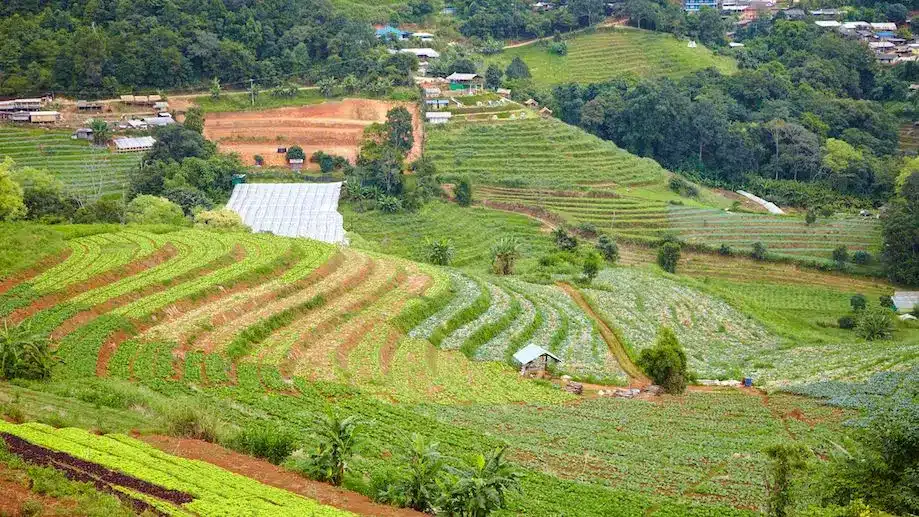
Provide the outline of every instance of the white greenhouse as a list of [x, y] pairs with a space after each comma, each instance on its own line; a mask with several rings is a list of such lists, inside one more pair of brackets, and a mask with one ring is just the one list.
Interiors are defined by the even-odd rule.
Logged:
[[241, 184], [236, 186], [226, 207], [239, 214], [245, 224], [251, 227], [254, 232], [270, 232], [276, 235], [291, 237], [304, 237], [331, 243], [346, 243], [342, 216], [337, 210], [342, 182], [313, 184], [307, 183], [285, 184]]

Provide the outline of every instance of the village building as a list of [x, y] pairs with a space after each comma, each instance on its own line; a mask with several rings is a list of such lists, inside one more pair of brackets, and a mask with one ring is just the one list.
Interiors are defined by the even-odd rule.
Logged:
[[121, 95], [120, 100], [124, 103], [128, 104], [152, 106], [156, 103], [162, 101], [162, 96], [158, 95]]
[[78, 100], [76, 104], [78, 111], [85, 112], [95, 112], [103, 110], [103, 104], [99, 102], [88, 101], [82, 100]]
[[55, 123], [61, 120], [61, 114], [56, 111], [32, 111], [28, 113], [28, 122], [35, 124], [50, 124]]
[[424, 32], [416, 32], [411, 34], [411, 39], [417, 39], [423, 42], [430, 42], [434, 41], [434, 36], [432, 33]]
[[156, 117], [148, 117], [143, 119], [147, 126], [148, 127], [161, 127], [173, 124], [176, 122], [171, 116], [158, 116]]
[[402, 41], [406, 39], [410, 36], [410, 33], [401, 30], [391, 26], [392, 25], [387, 25], [383, 26], [380, 26], [375, 29], [375, 34], [378, 39], [389, 39], [398, 41]]
[[432, 124], [444, 124], [448, 122], [452, 117], [452, 113], [448, 112], [426, 112], [425, 117], [427, 121]]
[[92, 128], [78, 128], [73, 134], [71, 138], [78, 140], [92, 140], [94, 132]]
[[474, 93], [484, 89], [484, 79], [476, 73], [453, 73], [446, 78], [450, 83], [450, 91], [462, 91], [464, 90], [469, 93]]
[[402, 49], [399, 49], [398, 52], [403, 53], [408, 53], [413, 54], [420, 59], [436, 59], [440, 57], [440, 53], [433, 49], [429, 48], [406, 48]]
[[524, 102], [524, 105], [530, 108], [535, 109], [539, 107], [539, 105], [537, 101], [532, 98], [530, 98]]
[[561, 362], [560, 358], [552, 353], [537, 345], [530, 344], [513, 354], [513, 359], [522, 366], [520, 371], [521, 375], [526, 375], [532, 373], [545, 373], [550, 365], [556, 365]]
[[155, 138], [148, 136], [143, 137], [129, 138], [130, 137], [114, 139], [114, 143], [116, 152], [144, 152], [150, 150], [156, 142]]
[[446, 108], [449, 104], [449, 99], [426, 99], [425, 104], [430, 107], [439, 109]]

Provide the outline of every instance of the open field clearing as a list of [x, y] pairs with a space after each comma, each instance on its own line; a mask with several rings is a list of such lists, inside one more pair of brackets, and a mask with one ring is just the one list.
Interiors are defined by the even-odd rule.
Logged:
[[919, 128], [910, 122], [900, 126], [898, 133], [899, 137], [898, 138], [900, 150], [906, 152], [915, 151], [919, 150]]
[[[419, 155], [422, 141], [422, 129], [417, 107], [409, 103], [400, 103], [360, 99], [346, 99], [307, 106], [251, 111], [207, 113], [204, 136], [217, 143], [221, 151], [239, 153], [246, 164], [253, 164], [255, 154], [264, 157], [266, 165], [286, 165], [286, 155], [276, 152], [279, 147], [301, 146], [308, 157], [317, 151], [343, 156], [352, 162], [356, 160], [364, 130], [372, 124], [385, 122], [387, 110], [398, 105], [404, 105], [413, 113], [416, 123], [414, 136], [416, 147], [409, 155], [410, 160]], [[315, 163], [309, 167], [318, 168]]]
[[32, 463], [51, 466], [82, 481], [94, 483], [133, 501], [135, 508], [157, 512], [167, 515], [232, 515], [240, 512], [279, 515], [351, 516], [355, 514], [333, 508], [199, 461], [191, 461], [164, 453], [144, 443], [124, 435], [99, 436], [80, 429], [58, 429], [38, 424], [15, 425], [0, 421], [0, 431], [9, 451]]
[[576, 35], [566, 39], [569, 53], [565, 56], [552, 55], [544, 45], [535, 44], [506, 50], [487, 59], [489, 63], [497, 63], [504, 67], [515, 57], [520, 57], [528, 66], [536, 84], [542, 86], [571, 82], [586, 84], [605, 81], [622, 76], [679, 78], [705, 68], [714, 67], [725, 73], [730, 73], [737, 69], [733, 59], [714, 55], [712, 51], [700, 45], [696, 48], [687, 48], [687, 40], [680, 40], [668, 34], [625, 27], [617, 27]]
[[601, 183], [626, 186], [649, 183], [663, 183], [667, 172], [652, 160], [638, 157], [581, 130], [554, 119], [533, 118], [528, 120], [455, 123], [430, 128], [427, 135], [426, 150], [427, 156], [433, 159], [442, 173], [468, 175], [479, 183], [494, 185], [511, 185], [548, 188]]
[[143, 153], [113, 153], [106, 149], [93, 148], [90, 143], [82, 140], [72, 140], [70, 131], [35, 129], [24, 129], [8, 126], [0, 126], [0, 159], [11, 157], [17, 165], [44, 169], [55, 175], [74, 193], [93, 199], [105, 194], [121, 194], [126, 187], [128, 173], [139, 165]]

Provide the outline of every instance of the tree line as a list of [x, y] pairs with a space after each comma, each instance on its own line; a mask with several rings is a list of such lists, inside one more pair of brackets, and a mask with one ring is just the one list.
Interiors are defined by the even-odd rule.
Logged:
[[174, 89], [205, 85], [215, 78], [226, 87], [247, 86], [250, 78], [256, 78], [262, 86], [273, 87], [295, 77], [313, 82], [326, 77], [343, 78], [351, 74], [369, 81], [386, 76], [396, 84], [409, 84], [410, 78], [400, 66], [393, 71], [390, 56], [367, 22], [353, 20], [336, 11], [328, 0], [279, 1], [217, 0], [174, 0], [166, 2], [99, 0], [78, 1], [58, 0], [11, 0], [0, 6], [0, 95], [16, 95], [54, 91], [80, 97], [95, 98], [138, 89]]

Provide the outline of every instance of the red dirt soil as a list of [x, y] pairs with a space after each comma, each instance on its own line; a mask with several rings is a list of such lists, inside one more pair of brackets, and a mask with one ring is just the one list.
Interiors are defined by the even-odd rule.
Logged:
[[265, 461], [231, 451], [215, 444], [193, 439], [183, 439], [161, 436], [137, 436], [137, 438], [167, 453], [190, 459], [203, 461], [270, 486], [289, 491], [320, 503], [366, 516], [397, 517], [422, 516], [426, 514], [407, 509], [402, 509], [375, 503], [365, 496], [323, 483], [310, 480]]
[[69, 248], [56, 255], [50, 256], [43, 259], [33, 266], [15, 273], [5, 278], [0, 279], [0, 295], [22, 283], [35, 277], [47, 270], [61, 263], [69, 257], [72, 252]]
[[23, 472], [15, 471], [4, 465], [0, 464], [0, 492], [2, 496], [0, 500], [0, 515], [20, 515], [22, 506], [26, 501], [33, 500], [40, 502], [44, 510], [38, 515], [70, 515], [75, 505], [74, 501], [70, 500], [41, 495], [31, 492], [28, 485], [30, 481]]
[[[277, 152], [278, 147], [301, 146], [308, 157], [318, 150], [346, 157], [352, 162], [356, 160], [364, 129], [375, 122], [384, 122], [388, 110], [397, 106], [405, 106], [413, 115], [414, 138], [415, 144], [408, 157], [408, 162], [420, 156], [423, 139], [423, 128], [417, 106], [404, 102], [391, 102], [363, 99], [346, 99], [339, 101], [307, 106], [282, 108], [258, 111], [213, 113], [206, 116], [204, 137], [217, 142], [220, 150], [239, 153], [245, 163], [254, 164], [254, 155], [263, 155], [266, 165], [285, 166], [286, 156]], [[319, 165], [307, 163], [304, 167], [316, 169]]]

